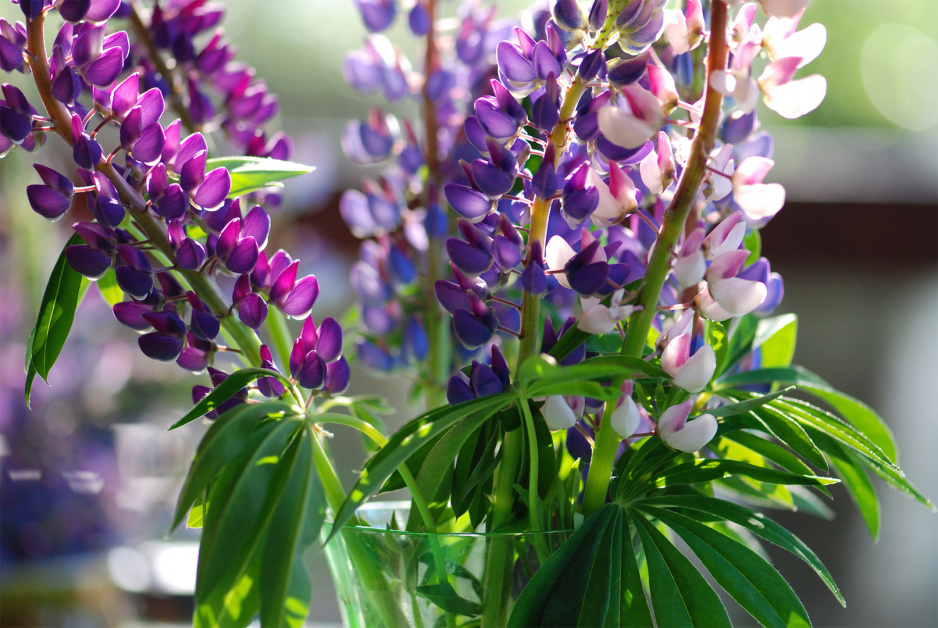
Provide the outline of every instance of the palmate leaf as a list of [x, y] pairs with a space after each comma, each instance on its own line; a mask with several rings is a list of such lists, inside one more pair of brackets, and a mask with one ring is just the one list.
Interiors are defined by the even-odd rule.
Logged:
[[687, 544], [717, 582], [723, 588], [762, 625], [783, 628], [787, 626], [810, 626], [810, 620], [801, 602], [781, 575], [759, 555], [744, 545], [688, 516], [653, 507], [636, 504], [636, 509], [659, 520], [676, 532]]
[[357, 482], [336, 514], [334, 525], [329, 540], [351, 518], [358, 507], [380, 491], [385, 482], [399, 466], [406, 463], [409, 457], [463, 419], [473, 415], [478, 420], [483, 421], [508, 405], [514, 398], [514, 393], [502, 393], [451, 406], [446, 406], [432, 410], [412, 420], [395, 433], [386, 445], [368, 461]]
[[[27, 373], [24, 394], [27, 405], [29, 405], [33, 380], [37, 373], [47, 382], [49, 373], [61, 351], [70, 331], [76, 309], [81, 300], [83, 277], [68, 264], [63, 250], [56, 261], [41, 300], [36, 322], [28, 340], [26, 355], [26, 367]], [[73, 234], [65, 246], [69, 246], [84, 243], [79, 234]]]
[[271, 186], [279, 185], [280, 181], [289, 178], [312, 172], [315, 168], [291, 162], [267, 158], [241, 156], [210, 158], [206, 165], [207, 171], [221, 167], [227, 168], [231, 176], [231, 189], [227, 197], [232, 198]]
[[850, 396], [836, 390], [819, 376], [802, 367], [796, 366], [784, 368], [764, 368], [741, 373], [720, 379], [713, 390], [718, 391], [756, 384], [774, 383], [785, 386], [796, 386], [829, 404], [855, 428], [867, 436], [886, 456], [890, 462], [896, 463], [896, 448], [893, 436], [887, 425], [869, 406]]

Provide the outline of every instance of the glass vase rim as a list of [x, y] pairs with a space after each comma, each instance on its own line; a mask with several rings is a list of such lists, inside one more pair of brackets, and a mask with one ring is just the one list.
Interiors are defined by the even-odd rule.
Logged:
[[[544, 536], [556, 534], [572, 534], [576, 529], [557, 529], [534, 531], [529, 530], [521, 531], [516, 530], [508, 531], [480, 532], [456, 532], [444, 531], [434, 532], [424, 531], [420, 532], [377, 527], [368, 525], [357, 525], [349, 523], [344, 525], [342, 530], [351, 529], [362, 533], [370, 532], [396, 535], [403, 537], [427, 537], [431, 536], [461, 538], [525, 537]], [[379, 501], [366, 503], [356, 508], [356, 513], [364, 510], [371, 511], [384, 509], [393, 510], [409, 510], [411, 502], [407, 500], [397, 500], [393, 501]], [[335, 522], [326, 520], [323, 526], [333, 526]]]

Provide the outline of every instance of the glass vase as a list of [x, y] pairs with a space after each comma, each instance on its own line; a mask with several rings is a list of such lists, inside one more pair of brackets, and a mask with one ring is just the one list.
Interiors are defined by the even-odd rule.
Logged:
[[[335, 586], [344, 625], [349, 628], [400, 628], [406, 626], [421, 628], [481, 626], [505, 622], [515, 601], [542, 563], [570, 535], [569, 531], [495, 533], [424, 533], [402, 531], [396, 528], [407, 521], [410, 502], [374, 502], [362, 506], [357, 512], [361, 525], [347, 525], [326, 545], [324, 550]], [[447, 583], [442, 583], [437, 576], [438, 565], [444, 565]], [[500, 575], [487, 574], [486, 569], [499, 569]], [[324, 527], [324, 538], [332, 532], [329, 524]], [[492, 608], [492, 598], [497, 600], [498, 609]]]

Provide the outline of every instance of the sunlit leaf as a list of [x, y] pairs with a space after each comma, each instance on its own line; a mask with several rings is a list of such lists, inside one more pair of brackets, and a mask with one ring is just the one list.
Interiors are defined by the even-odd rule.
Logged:
[[267, 158], [251, 157], [244, 156], [240, 157], [220, 157], [207, 160], [206, 167], [207, 171], [222, 167], [227, 168], [231, 176], [231, 189], [227, 197], [232, 198], [278, 184], [285, 179], [312, 172], [315, 168], [291, 162]]

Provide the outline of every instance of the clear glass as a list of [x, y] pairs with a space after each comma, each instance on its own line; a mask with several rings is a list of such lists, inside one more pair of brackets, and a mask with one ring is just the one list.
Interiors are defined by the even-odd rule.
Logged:
[[[492, 594], [508, 598], [500, 616], [505, 618], [524, 587], [547, 557], [570, 535], [569, 531], [506, 533], [416, 533], [393, 529], [406, 523], [409, 512], [409, 502], [374, 502], [362, 506], [357, 513], [364, 526], [346, 526], [325, 547], [325, 553], [334, 582], [344, 625], [349, 628], [403, 627], [430, 628], [448, 626], [481, 626], [484, 605]], [[486, 581], [486, 567], [491, 553], [500, 558], [496, 563], [511, 565], [511, 581], [502, 585]], [[452, 589], [440, 584], [436, 576], [436, 566], [442, 560]], [[323, 530], [326, 537], [332, 530], [328, 523]]]

